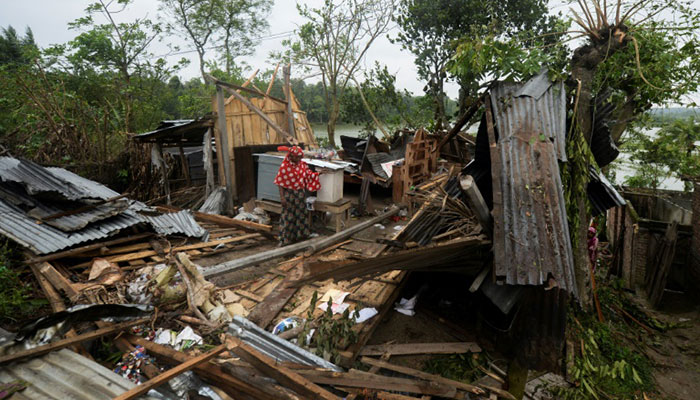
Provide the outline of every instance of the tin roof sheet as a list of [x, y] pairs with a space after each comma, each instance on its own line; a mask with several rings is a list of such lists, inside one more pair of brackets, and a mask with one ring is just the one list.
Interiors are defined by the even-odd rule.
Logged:
[[47, 224], [38, 224], [36, 219], [30, 217], [22, 210], [0, 199], [0, 233], [10, 238], [23, 246], [28, 248], [37, 254], [46, 254], [68, 248], [81, 243], [108, 237], [115, 234], [124, 229], [142, 222], [137, 216], [124, 213], [90, 225], [87, 227], [74, 232], [64, 232]]
[[563, 83], [550, 83], [546, 91], [537, 98], [530, 95], [539, 94], [543, 79], [539, 76], [534, 78], [538, 83], [526, 91], [522, 89], [529, 84], [498, 83], [491, 92], [491, 105], [497, 133], [496, 154], [491, 160], [491, 168], [494, 184], [493, 197], [495, 273], [511, 285], [543, 285], [551, 274], [561, 288], [575, 294], [573, 258], [558, 162], [566, 160], [565, 147], [565, 122], [566, 112]]
[[70, 399], [77, 400], [83, 399], [88, 400], [111, 399], [135, 387], [133, 383], [104, 367], [67, 349], [63, 349], [27, 361], [11, 364], [0, 369], [0, 382], [7, 383], [20, 379], [31, 383], [26, 389], [13, 395], [11, 399], [54, 400]]
[[57, 193], [69, 200], [76, 200], [88, 197], [84, 190], [61, 178], [42, 166], [28, 160], [12, 158], [13, 157], [0, 157], [0, 180], [6, 182], [15, 182], [21, 184], [31, 196], [43, 192], [52, 192]]
[[209, 233], [197, 223], [192, 213], [188, 209], [173, 213], [166, 213], [155, 215], [138, 214], [138, 217], [147, 222], [159, 233], [165, 235], [183, 234], [187, 236], [199, 238], [206, 241]]

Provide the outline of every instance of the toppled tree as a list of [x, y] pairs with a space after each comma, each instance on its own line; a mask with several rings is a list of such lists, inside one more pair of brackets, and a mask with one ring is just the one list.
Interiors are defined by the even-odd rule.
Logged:
[[[563, 170], [568, 219], [575, 259], [577, 285], [583, 304], [588, 304], [587, 284], [589, 277], [586, 238], [590, 212], [586, 194], [589, 166], [605, 167], [597, 164], [590, 147], [594, 134], [607, 132], [617, 142], [627, 126], [654, 105], [670, 102], [681, 102], [684, 96], [697, 90], [699, 86], [700, 60], [697, 56], [697, 49], [700, 42], [700, 12], [687, 1], [669, 0], [654, 2], [647, 0], [625, 3], [620, 0], [610, 4], [594, 0], [578, 2], [581, 10], [572, 12], [572, 19], [578, 29], [525, 37], [530, 47], [523, 46], [523, 40], [517, 37], [507, 40], [493, 35], [482, 38], [464, 38], [458, 46], [450, 68], [456, 75], [465, 70], [477, 73], [489, 71], [494, 79], [523, 80], [537, 73], [542, 66], [548, 67], [552, 76], [566, 79], [569, 87], [568, 95], [572, 116], [567, 134], [567, 165]], [[565, 51], [549, 52], [551, 47], [561, 46], [572, 39], [583, 39], [583, 44], [576, 48], [569, 59]], [[545, 42], [546, 37], [565, 34], [564, 38], [553, 44]], [[603, 121], [599, 119], [603, 110], [607, 110]]]

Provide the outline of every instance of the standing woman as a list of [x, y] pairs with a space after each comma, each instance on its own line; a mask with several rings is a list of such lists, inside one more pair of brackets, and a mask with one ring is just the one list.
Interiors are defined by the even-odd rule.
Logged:
[[290, 147], [282, 146], [277, 149], [288, 152], [279, 169], [274, 181], [279, 188], [282, 208], [281, 222], [280, 245], [285, 246], [308, 238], [311, 234], [309, 215], [305, 202], [306, 196], [306, 190], [313, 192], [320, 189], [319, 174], [310, 170], [307, 164], [302, 161], [303, 152], [301, 148], [297, 146]]

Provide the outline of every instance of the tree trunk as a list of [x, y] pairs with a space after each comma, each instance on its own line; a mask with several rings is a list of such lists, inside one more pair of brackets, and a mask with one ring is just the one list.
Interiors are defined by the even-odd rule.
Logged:
[[327, 129], [329, 144], [334, 148], [336, 147], [335, 136], [335, 129], [338, 119], [340, 110], [338, 98], [332, 98], [332, 104], [330, 109], [329, 118], [327, 125]]

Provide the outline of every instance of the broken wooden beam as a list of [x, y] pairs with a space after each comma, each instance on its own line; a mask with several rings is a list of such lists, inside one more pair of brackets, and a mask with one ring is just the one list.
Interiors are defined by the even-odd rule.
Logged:
[[210, 351], [197, 357], [191, 359], [141, 384], [114, 398], [113, 400], [129, 400], [134, 399], [141, 395], [146, 393], [150, 390], [155, 388], [165, 383], [171, 379], [194, 368], [198, 365], [208, 361], [217, 355], [226, 350], [226, 345], [219, 345]]
[[281, 384], [286, 386], [309, 399], [336, 400], [340, 400], [339, 397], [318, 386], [299, 374], [284, 367], [279, 364], [274, 360], [258, 351], [237, 338], [231, 337], [226, 337], [226, 345], [229, 350], [235, 353], [254, 367], [275, 380]]
[[472, 209], [475, 213], [480, 224], [489, 237], [492, 237], [493, 233], [493, 219], [489, 209], [485, 201], [472, 176], [470, 175], [465, 175], [460, 178], [460, 184], [461, 188], [467, 196], [468, 202]]
[[422, 354], [459, 354], [471, 352], [476, 353], [481, 351], [480, 346], [473, 342], [446, 342], [444, 343], [417, 343], [397, 344], [369, 345], [360, 350], [359, 354], [363, 356], [380, 356], [388, 351], [392, 356]]
[[298, 373], [314, 383], [335, 386], [364, 388], [380, 390], [403, 392], [437, 396], [456, 399], [461, 397], [454, 386], [446, 385], [431, 381], [415, 380], [403, 378], [398, 378], [372, 374], [356, 370], [352, 370], [349, 372], [341, 372], [322, 370], [297, 370]]
[[331, 246], [336, 243], [346, 240], [354, 234], [370, 227], [377, 223], [398, 213], [399, 207], [392, 207], [390, 210], [378, 216], [330, 236], [310, 239], [302, 242], [270, 250], [233, 260], [204, 269], [203, 274], [204, 278], [209, 278], [225, 274], [238, 269], [262, 263], [276, 258], [289, 256], [304, 251], [313, 253]]
[[[257, 399], [261, 399], [284, 398], [288, 400], [292, 400], [291, 398], [283, 396], [282, 392], [275, 390], [274, 385], [261, 385], [258, 387], [251, 382], [250, 383], [235, 376], [226, 373], [223, 368], [211, 363], [203, 363], [195, 366], [194, 371], [205, 379], [220, 385], [229, 387], [249, 395]], [[124, 337], [134, 345], [139, 345], [145, 348], [149, 353], [169, 363], [183, 363], [195, 358], [167, 346], [161, 345], [137, 336], [129, 334]]]
[[46, 256], [30, 258], [25, 261], [28, 263], [38, 263], [46, 261], [50, 261], [61, 258], [75, 256], [90, 251], [110, 246], [134, 241], [147, 238], [153, 235], [152, 233], [143, 233], [131, 236], [125, 237], [103, 242], [100, 242], [71, 249], [47, 255]]
[[149, 318], [143, 318], [135, 320], [116, 324], [105, 328], [101, 328], [94, 331], [83, 334], [70, 338], [63, 339], [58, 341], [24, 351], [8, 355], [0, 356], [0, 365], [28, 358], [36, 357], [57, 350], [79, 343], [98, 338], [104, 336], [119, 332], [130, 327], [148, 322]]
[[389, 363], [389, 362], [378, 360], [368, 357], [362, 357], [361, 362], [368, 365], [382, 369], [386, 369], [394, 372], [398, 372], [406, 375], [413, 376], [425, 380], [437, 382], [456, 387], [458, 389], [464, 390], [476, 394], [483, 394], [486, 392], [477, 386], [468, 384], [461, 382], [448, 379], [438, 375], [430, 374], [425, 372], [410, 368]]

